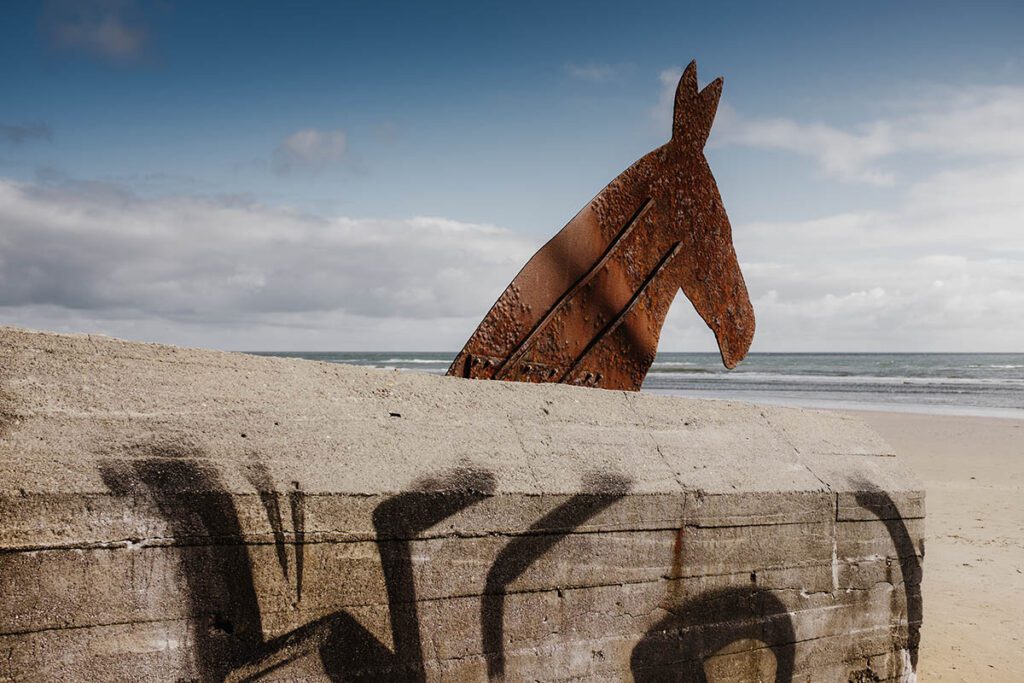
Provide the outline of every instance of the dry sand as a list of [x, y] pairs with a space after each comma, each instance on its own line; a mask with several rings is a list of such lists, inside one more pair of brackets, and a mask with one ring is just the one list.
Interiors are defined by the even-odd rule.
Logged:
[[916, 471], [926, 488], [927, 526], [923, 581], [924, 620], [919, 665], [921, 681], [1024, 681], [1024, 420], [889, 413], [861, 412], [854, 413], [875, 428]]

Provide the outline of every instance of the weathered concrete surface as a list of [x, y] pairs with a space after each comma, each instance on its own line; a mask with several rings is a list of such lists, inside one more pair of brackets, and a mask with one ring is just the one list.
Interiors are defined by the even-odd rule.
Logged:
[[921, 488], [879, 438], [857, 421], [824, 413], [546, 385], [482, 382], [0, 328], [0, 680], [324, 679], [537, 680], [692, 680], [705, 673], [710, 680], [896, 680], [911, 678], [921, 611], [919, 589], [924, 509]]

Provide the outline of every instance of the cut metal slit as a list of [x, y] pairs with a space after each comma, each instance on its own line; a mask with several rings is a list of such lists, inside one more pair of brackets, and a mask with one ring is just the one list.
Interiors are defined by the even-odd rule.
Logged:
[[495, 379], [504, 379], [507, 375], [530, 349], [531, 342], [547, 325], [565, 304], [569, 301], [601, 271], [606, 268], [608, 262], [620, 244], [630, 233], [639, 220], [652, 204], [651, 198], [646, 198], [619, 231], [606, 248], [601, 258], [568, 289], [556, 302], [513, 351], [508, 358], [499, 368], [495, 375]]
[[[679, 252], [682, 246], [682, 242], [676, 242], [672, 249], [666, 253], [652, 271], [648, 275], [633, 295], [628, 303], [602, 331], [594, 337], [584, 350], [577, 358], [559, 381], [565, 383], [596, 345], [614, 332], [621, 324], [634, 307], [639, 299], [648, 287], [658, 276]], [[587, 373], [587, 380], [591, 379], [591, 374]]]

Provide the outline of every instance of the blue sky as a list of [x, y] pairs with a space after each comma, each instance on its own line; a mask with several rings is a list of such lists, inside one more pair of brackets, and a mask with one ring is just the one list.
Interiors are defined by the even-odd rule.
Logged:
[[[759, 321], [753, 350], [1022, 350], [1024, 341], [1024, 6], [1017, 3], [966, 5], [947, 3], [703, 3], [246, 3], [90, 2], [6, 4], [0, 32], [0, 322], [67, 331], [94, 331], [142, 339], [246, 349], [457, 349], [525, 259], [621, 170], [668, 137], [666, 91], [688, 60], [697, 58], [701, 82], [725, 76], [723, 104], [706, 152], [722, 192]], [[662, 349], [711, 350], [712, 336], [681, 297], [665, 328]]]

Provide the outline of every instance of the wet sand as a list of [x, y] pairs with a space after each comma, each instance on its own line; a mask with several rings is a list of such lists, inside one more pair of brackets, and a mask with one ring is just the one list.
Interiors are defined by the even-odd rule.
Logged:
[[1011, 419], [849, 411], [872, 425], [914, 469], [926, 488], [926, 539], [923, 581], [924, 620], [919, 665], [920, 681], [1024, 681], [1024, 420]]

